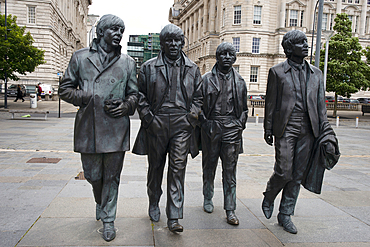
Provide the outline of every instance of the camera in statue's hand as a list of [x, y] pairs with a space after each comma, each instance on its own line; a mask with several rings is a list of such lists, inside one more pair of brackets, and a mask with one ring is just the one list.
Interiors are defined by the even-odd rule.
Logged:
[[129, 107], [127, 102], [126, 102], [121, 99], [109, 99], [104, 102], [104, 108], [105, 112], [109, 114], [112, 117], [116, 118], [124, 116], [128, 114]]

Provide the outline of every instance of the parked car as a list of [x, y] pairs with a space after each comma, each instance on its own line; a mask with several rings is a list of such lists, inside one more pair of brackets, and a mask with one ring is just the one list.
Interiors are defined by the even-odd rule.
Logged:
[[35, 94], [36, 94], [36, 86], [34, 85], [24, 85], [26, 89], [26, 95]]
[[[12, 85], [8, 87], [7, 92], [7, 96], [10, 97], [16, 97], [17, 95], [17, 88], [18, 84], [12, 84]], [[21, 86], [22, 96], [26, 96], [26, 89], [24, 85], [19, 85]]]
[[335, 101], [335, 97], [333, 96], [325, 96], [325, 101], [326, 103], [330, 102], [334, 102]]
[[343, 99], [343, 103], [357, 103], [358, 105], [359, 101], [357, 99], [345, 98]]
[[370, 102], [370, 98], [358, 98], [358, 101], [361, 103], [365, 104], [369, 104]]
[[256, 100], [263, 100], [262, 96], [258, 95], [249, 95], [249, 97], [248, 95], [249, 99]]
[[[333, 96], [325, 96], [325, 101], [326, 103], [331, 102], [335, 102], [335, 97]], [[337, 102], [343, 102], [343, 97], [339, 96], [337, 98]]]

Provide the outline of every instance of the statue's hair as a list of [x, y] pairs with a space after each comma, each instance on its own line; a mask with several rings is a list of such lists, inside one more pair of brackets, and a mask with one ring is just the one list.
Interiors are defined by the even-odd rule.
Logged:
[[110, 27], [115, 26], [119, 26], [124, 28], [122, 29], [125, 29], [125, 25], [123, 21], [120, 17], [110, 14], [106, 14], [108, 15], [103, 15], [98, 22], [96, 29], [97, 40], [100, 41], [101, 37], [99, 34], [99, 30], [100, 30], [104, 31]]
[[281, 42], [281, 44], [284, 50], [284, 52], [288, 58], [290, 57], [292, 53], [292, 49], [293, 45], [298, 43], [304, 39], [307, 39], [305, 33], [299, 30], [292, 30], [288, 32], [283, 36], [282, 44]]
[[236, 50], [233, 44], [226, 42], [221, 43], [217, 48], [216, 51], [216, 57], [217, 59], [219, 55], [222, 51], [226, 50], [229, 51], [232, 55], [236, 56]]
[[173, 24], [168, 24], [162, 29], [159, 36], [160, 39], [160, 43], [162, 50], [165, 43], [165, 40], [169, 37], [178, 37], [180, 38], [182, 43], [182, 47], [183, 47], [185, 43], [184, 38], [184, 34], [181, 28]]

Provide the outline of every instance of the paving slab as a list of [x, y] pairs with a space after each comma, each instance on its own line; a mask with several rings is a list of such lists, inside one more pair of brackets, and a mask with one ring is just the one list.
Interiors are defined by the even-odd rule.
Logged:
[[108, 246], [112, 245], [119, 246], [154, 246], [152, 232], [151, 221], [147, 219], [117, 218], [115, 222], [115, 226], [117, 229], [117, 236], [113, 241], [108, 243], [104, 241], [100, 234], [102, 226], [102, 221], [97, 221], [93, 218], [45, 218], [41, 217], [34, 225], [20, 242], [17, 246]]

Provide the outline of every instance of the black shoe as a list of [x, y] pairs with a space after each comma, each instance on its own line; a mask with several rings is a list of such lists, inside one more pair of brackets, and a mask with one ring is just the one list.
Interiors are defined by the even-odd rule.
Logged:
[[167, 222], [168, 227], [171, 232], [183, 232], [183, 226], [179, 224], [177, 219], [171, 219], [170, 221], [170, 218]]
[[272, 215], [274, 207], [274, 202], [272, 201], [271, 203], [265, 196], [262, 203], [262, 210], [264, 214], [267, 219], [270, 219]]
[[96, 219], [97, 221], [101, 219], [101, 205], [100, 204], [96, 204]]
[[108, 223], [103, 223], [103, 234], [102, 236], [104, 240], [108, 242], [113, 240], [116, 236], [116, 231], [114, 227], [114, 222], [110, 222]]
[[227, 223], [233, 225], [239, 225], [239, 221], [233, 210], [226, 210], [227, 219]]
[[214, 208], [214, 206], [211, 198], [209, 201], [208, 199], [204, 199], [204, 202], [203, 207], [204, 211], [208, 213], [212, 213]]
[[160, 210], [158, 204], [150, 204], [149, 207], [149, 216], [152, 221], [157, 222], [159, 221], [160, 217]]
[[297, 234], [297, 229], [291, 220], [291, 219], [290, 215], [287, 215], [279, 213], [277, 217], [279, 225], [282, 226], [283, 226], [284, 230], [288, 232], [293, 234]]

